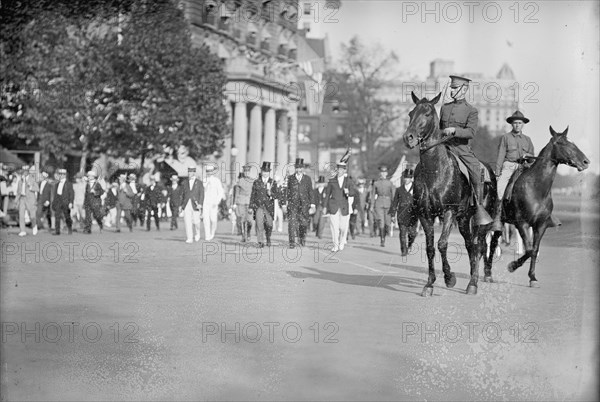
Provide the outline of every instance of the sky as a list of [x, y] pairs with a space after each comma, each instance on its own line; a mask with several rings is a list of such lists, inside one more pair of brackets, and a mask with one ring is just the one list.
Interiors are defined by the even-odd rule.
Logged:
[[[398, 69], [424, 80], [429, 74], [429, 63], [437, 58], [453, 60], [456, 72], [475, 72], [494, 78], [505, 62], [511, 67], [521, 88], [519, 100], [522, 112], [532, 121], [525, 126], [524, 133], [531, 137], [537, 153], [548, 143], [550, 124], [557, 131], [562, 131], [569, 125], [569, 137], [591, 160], [591, 172], [600, 173], [600, 144], [599, 59], [600, 37], [598, 1], [441, 1], [410, 1], [392, 0], [382, 1], [342, 0], [341, 8], [333, 15], [323, 13], [322, 31], [327, 34], [334, 61], [340, 56], [340, 43], [346, 43], [356, 34], [367, 44], [378, 44], [387, 50], [393, 50], [399, 57]], [[575, 173], [575, 169], [564, 166], [558, 169], [561, 174]]]

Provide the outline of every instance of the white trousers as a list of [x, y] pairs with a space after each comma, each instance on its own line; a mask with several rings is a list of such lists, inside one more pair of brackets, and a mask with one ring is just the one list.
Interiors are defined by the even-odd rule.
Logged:
[[[191, 200], [189, 200], [184, 209], [184, 219], [187, 241], [191, 241], [195, 238], [199, 240], [200, 236], [200, 211], [194, 211], [192, 207]], [[194, 228], [196, 233], [194, 234]]]
[[278, 200], [275, 200], [274, 215], [273, 226], [277, 228], [275, 229], [279, 232], [283, 232], [283, 213], [282, 209], [279, 205]]
[[330, 214], [329, 217], [330, 227], [332, 235], [334, 245], [339, 248], [347, 243], [347, 239], [349, 224], [350, 214], [343, 216], [340, 208], [335, 214]]
[[213, 239], [216, 233], [217, 226], [218, 220], [218, 204], [208, 205], [205, 204], [203, 208], [203, 214], [202, 212], [203, 217], [205, 238], [208, 241]]
[[504, 197], [504, 193], [510, 179], [513, 173], [521, 166], [517, 163], [508, 161], [504, 161], [502, 167], [500, 176], [498, 178], [497, 182], [498, 198], [501, 199]]

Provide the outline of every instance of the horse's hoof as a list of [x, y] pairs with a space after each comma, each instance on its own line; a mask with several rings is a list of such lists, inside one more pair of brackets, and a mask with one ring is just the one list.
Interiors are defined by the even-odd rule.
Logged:
[[509, 263], [507, 267], [508, 271], [512, 273], [513, 272], [517, 269], [516, 262], [513, 261]]
[[432, 296], [433, 292], [433, 287], [431, 287], [425, 286], [421, 294], [422, 297], [428, 297]]
[[530, 283], [530, 287], [533, 288], [539, 288], [540, 286], [537, 280], [531, 280]]
[[494, 283], [494, 281], [491, 275], [489, 276], [484, 276], [484, 280], [483, 281], [487, 283]]
[[446, 285], [448, 288], [452, 288], [455, 286], [456, 282], [456, 278], [454, 273], [452, 273], [450, 277], [450, 278], [445, 280]]
[[476, 295], [477, 293], [477, 286], [473, 285], [469, 285], [467, 288], [466, 293], [468, 295]]

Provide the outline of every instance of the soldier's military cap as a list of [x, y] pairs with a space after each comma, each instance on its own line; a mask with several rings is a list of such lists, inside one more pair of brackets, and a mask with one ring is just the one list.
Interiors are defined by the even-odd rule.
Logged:
[[468, 85], [471, 80], [467, 78], [459, 76], [454, 75], [450, 75], [451, 82], [449, 87], [454, 88], [459, 87], [463, 85]]
[[524, 116], [521, 112], [517, 110], [510, 116], [505, 120], [510, 124], [512, 124], [513, 121], [518, 120], [524, 121], [522, 122], [525, 124], [527, 124], [530, 120]]

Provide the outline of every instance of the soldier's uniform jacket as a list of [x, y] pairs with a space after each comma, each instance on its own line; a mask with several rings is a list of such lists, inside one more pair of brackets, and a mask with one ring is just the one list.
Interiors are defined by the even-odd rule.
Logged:
[[440, 114], [440, 129], [455, 127], [456, 131], [454, 137], [445, 144], [458, 148], [466, 148], [469, 144], [469, 140], [475, 137], [478, 124], [478, 110], [463, 99], [460, 100], [451, 102], [443, 105]]
[[[274, 215], [274, 200], [277, 195], [277, 185], [272, 178], [268, 178], [267, 183], [264, 183], [262, 178], [260, 177], [252, 183], [251, 197], [250, 195], [249, 207], [255, 211], [260, 208], [265, 209], [270, 215], [272, 218]], [[267, 185], [270, 185], [271, 193], [269, 194], [267, 189]]]
[[380, 179], [375, 182], [373, 192], [376, 197], [374, 201], [374, 208], [390, 208], [392, 200], [394, 196], [394, 186], [390, 180], [386, 178], [387, 179]]
[[247, 177], [244, 177], [239, 180], [237, 185], [235, 186], [233, 203], [237, 205], [245, 205], [250, 204], [250, 199], [253, 187], [253, 180]]

